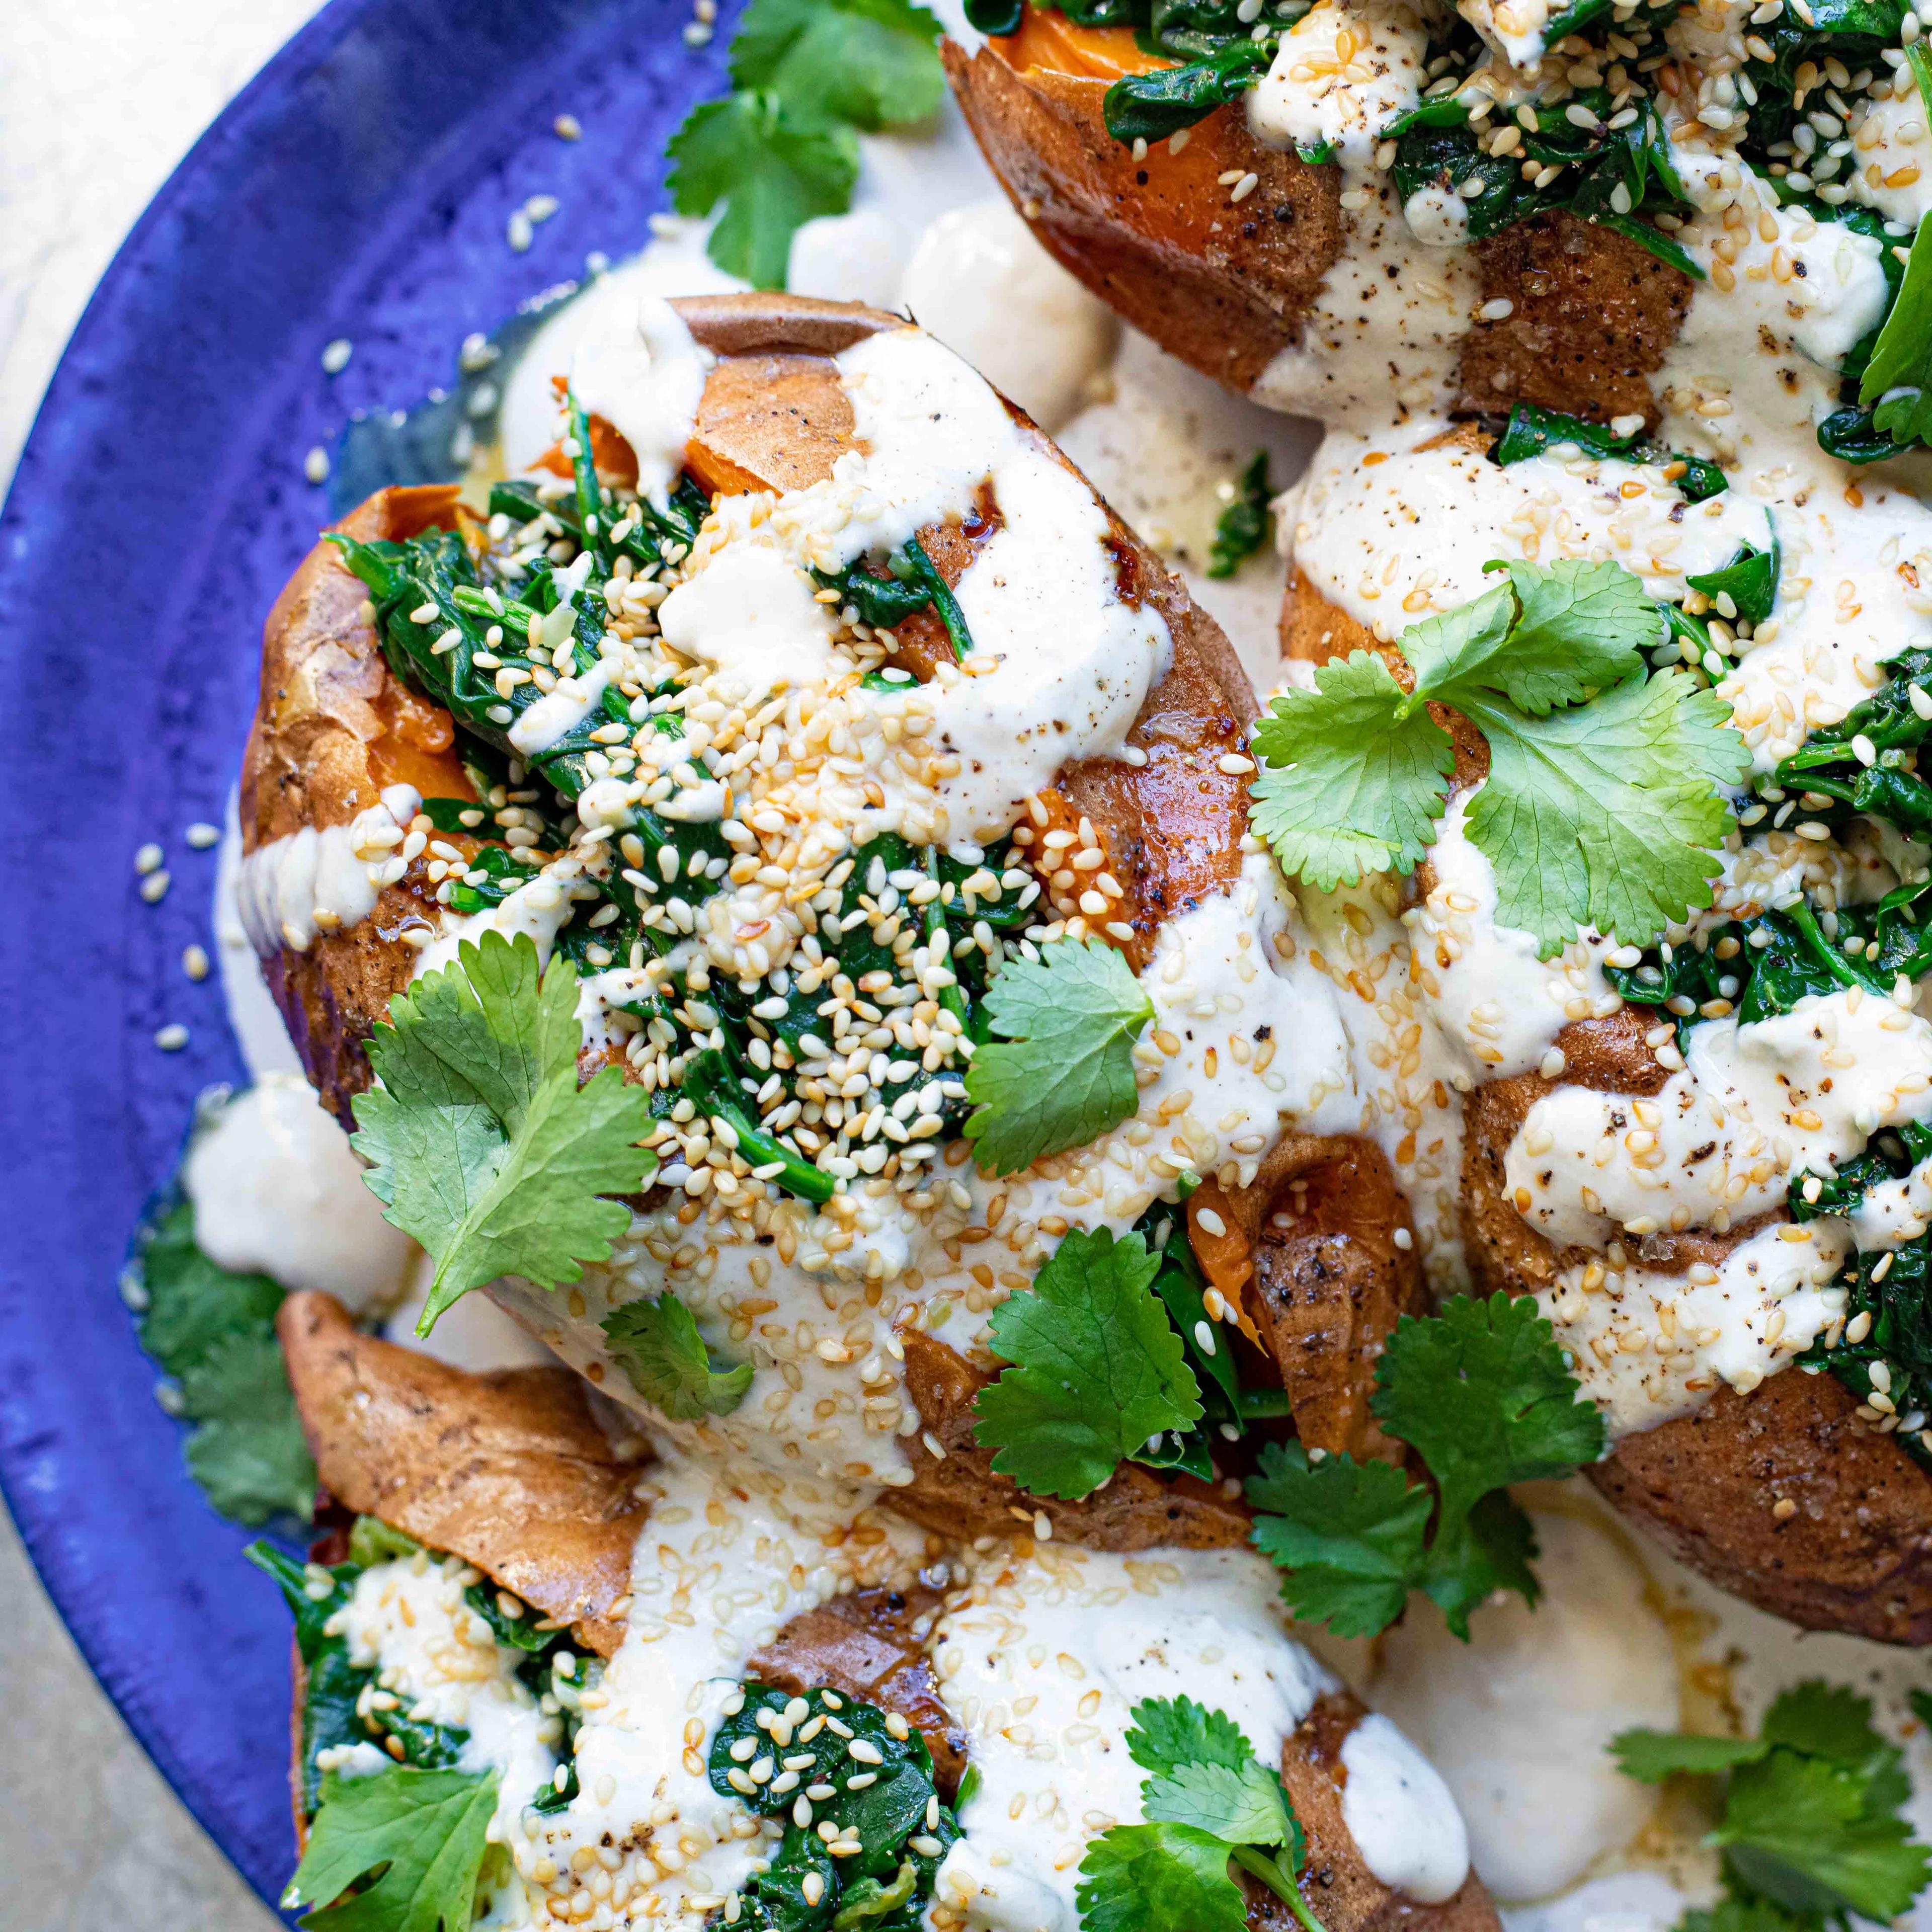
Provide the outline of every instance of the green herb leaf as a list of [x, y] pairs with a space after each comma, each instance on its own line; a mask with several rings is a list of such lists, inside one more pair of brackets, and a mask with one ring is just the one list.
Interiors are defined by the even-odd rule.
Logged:
[[313, 1510], [316, 1474], [297, 1415], [274, 1322], [285, 1292], [266, 1274], [232, 1273], [208, 1258], [196, 1244], [193, 1204], [184, 1198], [143, 1238], [135, 1265], [146, 1302], [139, 1328], [142, 1344], [163, 1371], [176, 1382], [183, 1418], [199, 1425], [188, 1437], [184, 1452], [188, 1468], [218, 1512], [251, 1527], [284, 1513], [307, 1520]]
[[936, 110], [945, 92], [944, 75], [934, 51], [939, 26], [930, 13], [906, 0], [753, 0], [742, 16], [731, 48], [731, 79], [738, 89], [770, 89], [800, 120], [844, 121], [867, 133], [925, 118]]
[[1241, 564], [1264, 547], [1269, 533], [1269, 502], [1272, 493], [1269, 484], [1268, 452], [1258, 451], [1240, 478], [1234, 496], [1220, 514], [1211, 546], [1207, 574], [1216, 579], [1231, 578], [1236, 574]]
[[1912, 242], [1902, 282], [1878, 336], [1859, 385], [1859, 400], [1872, 410], [1873, 424], [1899, 444], [1932, 440], [1932, 217], [1922, 218]]
[[656, 1170], [656, 1157], [638, 1145], [650, 1126], [649, 1096], [608, 1067], [578, 1087], [577, 975], [561, 956], [540, 977], [536, 946], [526, 934], [511, 941], [494, 932], [460, 947], [458, 963], [428, 975], [391, 1000], [391, 1022], [376, 1028], [368, 1050], [381, 1084], [356, 1098], [355, 1147], [371, 1167], [365, 1178], [392, 1222], [417, 1238], [436, 1262], [436, 1273], [418, 1332], [427, 1334], [442, 1312], [469, 1289], [509, 1273], [547, 1288], [580, 1278], [583, 1262], [604, 1260], [629, 1223], [629, 1210], [616, 1196], [638, 1191]]
[[1468, 836], [1496, 870], [1499, 922], [1532, 932], [1546, 958], [1562, 950], [1584, 922], [1640, 945], [1690, 910], [1706, 907], [1730, 812], [1718, 787], [1742, 776], [1749, 760], [1724, 705], [1678, 668], [1642, 677], [1641, 651], [1663, 639], [1663, 618], [1636, 578], [1617, 565], [1564, 561], [1552, 566], [1507, 564], [1508, 584], [1405, 632], [1399, 646], [1415, 673], [1414, 690], [1405, 694], [1385, 664], [1363, 652], [1316, 671], [1316, 691], [1286, 693], [1252, 733], [1262, 769], [1253, 782], [1254, 821], [1286, 871], [1328, 890], [1371, 868], [1412, 871], [1432, 838], [1454, 764], [1450, 741], [1421, 708], [1432, 699], [1461, 711], [1488, 739], [1492, 768], [1468, 813]]
[[1126, 1741], [1132, 1762], [1156, 1775], [1168, 1775], [1188, 1764], [1211, 1764], [1236, 1769], [1254, 1759], [1253, 1748], [1237, 1723], [1221, 1711], [1203, 1706], [1184, 1696], [1144, 1700], [1132, 1708]]
[[1252, 1540], [1283, 1572], [1282, 1592], [1298, 1619], [1327, 1624], [1338, 1636], [1374, 1635], [1396, 1621], [1420, 1576], [1432, 1498], [1426, 1487], [1410, 1485], [1400, 1470], [1382, 1462], [1358, 1462], [1347, 1454], [1332, 1454], [1311, 1466], [1302, 1444], [1265, 1444], [1258, 1472], [1246, 1484], [1246, 1498], [1258, 1512]]
[[1067, 939], [1046, 943], [1038, 960], [1010, 959], [992, 981], [984, 999], [988, 1026], [1003, 1039], [980, 1045], [966, 1074], [966, 1094], [975, 1108], [964, 1128], [982, 1171], [1002, 1174], [1019, 1173], [1046, 1156], [1086, 1144], [1133, 1114], [1138, 1101], [1132, 1048], [1154, 1014], [1152, 1003], [1118, 952], [1104, 944]]
[[[1419, 1451], [1435, 1486], [1410, 1485], [1398, 1470], [1336, 1455], [1312, 1466], [1299, 1444], [1269, 1446], [1246, 1492], [1259, 1511], [1252, 1540], [1284, 1571], [1283, 1594], [1301, 1617], [1326, 1622], [1341, 1635], [1372, 1635], [1400, 1616], [1411, 1588], [1421, 1588], [1436, 1602], [1452, 1632], [1466, 1639], [1469, 1611], [1499, 1587], [1535, 1600], [1532, 1526], [1506, 1492], [1508, 1484], [1568, 1474], [1602, 1454], [1606, 1438], [1600, 1413], [1586, 1400], [1533, 1298], [1453, 1297], [1435, 1317], [1402, 1317], [1377, 1366], [1377, 1390], [1370, 1404], [1386, 1430]], [[1422, 1534], [1433, 1510], [1434, 1533], [1425, 1549]]]
[[1488, 663], [1484, 682], [1499, 688], [1513, 705], [1532, 716], [1542, 717], [1558, 706], [1578, 704], [1641, 670], [1640, 652], [1659, 643], [1664, 634], [1657, 607], [1634, 573], [1612, 563], [1561, 560], [1544, 567], [1512, 562], [1504, 566], [1519, 611], [1504, 648]]
[[306, 1520], [314, 1513], [316, 1473], [303, 1434], [279, 1342], [272, 1334], [232, 1334], [215, 1345], [179, 1377], [183, 1414], [200, 1424], [185, 1445], [187, 1466], [217, 1511], [239, 1523], [254, 1526], [283, 1512]]
[[1617, 1737], [1611, 1747], [1626, 1774], [1652, 1784], [1676, 1774], [1726, 1776], [1724, 1814], [1707, 1841], [1721, 1848], [1729, 1898], [1712, 1914], [1688, 1917], [1680, 1932], [1815, 1932], [1825, 1923], [1843, 1925], [1848, 1915], [1888, 1922], [1905, 1912], [1932, 1875], [1932, 1851], [1914, 1841], [1902, 1811], [1912, 1795], [1901, 1751], [1874, 1728], [1870, 1700], [1850, 1690], [1810, 1679], [1784, 1693], [1766, 1712], [1758, 1738], [1737, 1740], [1633, 1730]]
[[704, 217], [724, 203], [724, 211], [707, 243], [707, 252], [717, 266], [762, 289], [785, 286], [791, 238], [802, 224], [818, 216], [842, 213], [848, 208], [858, 167], [857, 140], [849, 128], [801, 120], [772, 92], [739, 93], [696, 107], [667, 148], [672, 168], [666, 184], [680, 214]]
[[1911, 1840], [1910, 1826], [1903, 1817], [1874, 1810], [1868, 1804], [1867, 1781], [1858, 1772], [1781, 1748], [1732, 1772], [1724, 1820], [1711, 1840], [1724, 1848], [1726, 1869], [1749, 1890], [1794, 1910], [1833, 1914], [1850, 1911], [1882, 1923], [1904, 1913], [1927, 1881], [1930, 1853]]
[[1322, 1932], [1301, 1896], [1297, 1880], [1306, 1858], [1306, 1840], [1278, 1775], [1258, 1760], [1248, 1738], [1228, 1715], [1182, 1698], [1145, 1700], [1134, 1708], [1125, 1741], [1133, 1761], [1154, 1774], [1142, 1782], [1141, 1797], [1147, 1825], [1115, 1828], [1092, 1844], [1080, 1868], [1084, 1880], [1076, 1894], [1087, 1932], [1101, 1924], [1145, 1929], [1145, 1932], [1190, 1932], [1222, 1924], [1231, 1896], [1245, 1919], [1243, 1894], [1227, 1871], [1230, 1858], [1274, 1891], [1308, 1932]]
[[1871, 1700], [1847, 1688], [1809, 1679], [1782, 1694], [1766, 1711], [1760, 1730], [1765, 1746], [1782, 1745], [1863, 1771], [1876, 1773], [1898, 1763], [1901, 1754], [1879, 1734], [1873, 1724]]
[[1586, 923], [1624, 944], [1643, 944], [1688, 911], [1709, 907], [1718, 851], [1732, 820], [1730, 807], [1717, 787], [1742, 777], [1749, 756], [1729, 722], [1729, 706], [1677, 668], [1623, 683], [1586, 703], [1533, 720], [1502, 702], [1459, 689], [1454, 700], [1489, 740], [1492, 767], [1467, 816], [1468, 837], [1496, 868], [1498, 923], [1532, 932], [1546, 958], [1561, 950]]
[[1531, 1297], [1451, 1298], [1435, 1318], [1400, 1317], [1379, 1360], [1372, 1408], [1386, 1429], [1419, 1450], [1438, 1486], [1443, 1523], [1436, 1542], [1485, 1494], [1516, 1482], [1564, 1476], [1602, 1456], [1606, 1444], [1604, 1424], [1595, 1406], [1582, 1399], [1551, 1326]]
[[730, 1413], [740, 1404], [754, 1378], [753, 1366], [746, 1362], [721, 1372], [714, 1366], [690, 1310], [668, 1290], [658, 1299], [644, 1298], [624, 1304], [607, 1316], [602, 1324], [610, 1349], [638, 1392], [671, 1420], [692, 1420]]
[[1106, 1230], [1069, 1232], [1028, 1290], [1016, 1292], [992, 1313], [988, 1345], [1010, 1366], [979, 1394], [975, 1406], [978, 1443], [998, 1450], [992, 1468], [1034, 1492], [1076, 1501], [1101, 1486], [1118, 1466], [1160, 1432], [1189, 1430], [1202, 1415], [1198, 1385], [1163, 1306], [1149, 1288], [1160, 1263], [1137, 1234], [1117, 1240]]
[[1204, 1830], [1180, 1824], [1148, 1823], [1112, 1827], [1090, 1842], [1082, 1860], [1076, 1899], [1084, 1932], [1246, 1932], [1246, 1914], [1244, 1895], [1229, 1874], [1228, 1844]]
[[1639, 1729], [1622, 1732], [1612, 1740], [1610, 1748], [1622, 1772], [1642, 1783], [1658, 1784], [1672, 1776], [1714, 1774], [1762, 1756], [1768, 1747], [1760, 1741], [1694, 1734], [1671, 1733]]
[[[325, 1777], [305, 1852], [282, 1900], [284, 1906], [316, 1906], [301, 1922], [321, 1932], [468, 1932], [474, 1914], [476, 1889], [487, 1847], [485, 1833], [496, 1805], [499, 1774], [416, 1770], [400, 1766], [368, 1778], [346, 1780], [332, 1774]], [[344, 1899], [350, 1886], [380, 1872], [368, 1888]]]
[[1316, 670], [1316, 691], [1290, 690], [1276, 696], [1252, 736], [1262, 768], [1252, 784], [1254, 829], [1269, 841], [1284, 872], [1325, 891], [1358, 883], [1364, 871], [1412, 871], [1432, 839], [1454, 764], [1452, 740], [1424, 710], [1402, 716], [1405, 694], [1379, 656], [1358, 651]]
[[1280, 1778], [1251, 1756], [1238, 1769], [1218, 1763], [1198, 1762], [1180, 1766], [1170, 1775], [1147, 1780], [1142, 1808], [1149, 1821], [1195, 1826], [1231, 1844], [1274, 1846], [1290, 1842], [1295, 1832]]

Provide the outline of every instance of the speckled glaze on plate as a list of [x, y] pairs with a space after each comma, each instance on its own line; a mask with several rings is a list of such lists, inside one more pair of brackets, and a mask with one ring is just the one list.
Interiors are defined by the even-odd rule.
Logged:
[[[277, 590], [328, 516], [326, 493], [304, 480], [302, 458], [356, 410], [398, 407], [453, 380], [458, 345], [602, 250], [618, 256], [643, 244], [662, 195], [663, 144], [691, 100], [722, 86], [724, 35], [695, 52], [682, 42], [682, 0], [336, 0], [273, 60], [188, 155], [135, 228], [95, 293], [53, 380], [0, 519], [0, 717], [5, 726], [0, 954], [11, 1147], [0, 1209], [0, 1484], [44, 1580], [93, 1669], [164, 1772], [259, 1892], [273, 1899], [294, 1856], [286, 1789], [289, 1623], [274, 1587], [241, 1561], [246, 1534], [214, 1516], [182, 1466], [180, 1427], [160, 1410], [116, 1280], [145, 1198], [168, 1172], [199, 1089], [241, 1072], [217, 977], [191, 984], [180, 956], [208, 932], [215, 854], [188, 849], [184, 827], [220, 818], [254, 699], [260, 624]], [[174, 884], [158, 908], [139, 897], [133, 855], [148, 839], [163, 843]], [[511, 212], [536, 193], [561, 203], [522, 255], [505, 239]], [[346, 370], [325, 376], [321, 351], [337, 337], [355, 345]], [[164, 1054], [153, 1036], [176, 1021], [190, 1030], [186, 1050]], [[552, 129], [560, 112], [578, 117], [584, 138], [566, 143]]]

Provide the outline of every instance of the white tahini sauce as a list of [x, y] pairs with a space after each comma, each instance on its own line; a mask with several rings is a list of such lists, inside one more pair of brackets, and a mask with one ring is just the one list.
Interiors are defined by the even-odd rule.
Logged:
[[965, 1730], [981, 1782], [960, 1815], [968, 1835], [941, 1866], [936, 1896], [988, 1932], [1074, 1932], [1077, 1868], [1086, 1841], [1113, 1824], [1139, 1822], [1142, 1770], [1124, 1743], [1134, 1705], [1146, 1698], [1186, 1696], [1234, 1718], [1264, 1763], [1277, 1761], [1282, 1743], [1335, 1680], [1288, 1636], [1273, 1574], [1264, 1560], [1244, 1551], [1153, 1552], [1137, 1558], [1053, 1544], [1038, 1545], [1031, 1560], [988, 1563], [963, 1597], [950, 1604], [935, 1632], [935, 1666], [948, 1707]]
[[632, 328], [595, 334], [579, 344], [569, 367], [571, 392], [587, 414], [602, 417], [622, 436], [638, 460], [638, 491], [663, 509], [682, 470], [707, 375], [716, 357], [696, 342], [682, 319], [664, 298], [647, 295], [640, 301]]
[[379, 800], [348, 823], [320, 828], [307, 825], [243, 856], [236, 889], [238, 908], [244, 928], [259, 956], [267, 956], [284, 949], [304, 952], [318, 936], [352, 928], [373, 912], [382, 888], [400, 878], [405, 868], [397, 848], [404, 842], [406, 828], [420, 809], [420, 795], [407, 784], [387, 787]]
[[1468, 1876], [1470, 1859], [1468, 1831], [1444, 1779], [1388, 1717], [1372, 1712], [1363, 1718], [1342, 1742], [1340, 1759], [1347, 1777], [1342, 1789], [1342, 1820], [1369, 1869], [1378, 1879], [1426, 1904], [1442, 1902], [1454, 1896]]
[[1728, 1250], [1720, 1264], [1694, 1261], [1682, 1272], [1667, 1273], [1612, 1258], [1570, 1266], [1537, 1299], [1562, 1344], [1572, 1352], [1582, 1389], [1602, 1409], [1613, 1437], [1651, 1428], [1700, 1408], [1721, 1382], [1747, 1394], [1844, 1319], [1846, 1291], [1835, 1280], [1850, 1246], [1844, 1222], [1828, 1217], [1797, 1226], [1782, 1222], [1766, 1227]]
[[414, 1242], [386, 1221], [340, 1124], [323, 1108], [305, 1078], [272, 1072], [225, 1104], [197, 1133], [182, 1169], [182, 1186], [194, 1206], [196, 1244], [218, 1265], [237, 1273], [266, 1273], [287, 1289], [324, 1289], [355, 1312], [379, 1310], [397, 1297], [418, 1253]]
[[1502, 1901], [1541, 1899], [1561, 1890], [1634, 1838], [1651, 1810], [1652, 1794], [1618, 1772], [1606, 1747], [1618, 1731], [1639, 1726], [1674, 1730], [1679, 1724], [1677, 1666], [1669, 1634], [1628, 1539], [1596, 1516], [1538, 1507], [1532, 1509], [1543, 1598], [1533, 1609], [1512, 1594], [1488, 1602], [1472, 1618], [1468, 1642], [1454, 1638], [1438, 1617], [1412, 1615], [1386, 1634], [1359, 1688], [1419, 1746], [1447, 1784], [1466, 1826], [1476, 1874]]
[[1822, 1176], [1859, 1150], [1876, 1129], [1932, 1113], [1932, 1024], [1892, 1000], [1853, 988], [1826, 997], [1806, 995], [1790, 1012], [1747, 1025], [1732, 1018], [1706, 1021], [1692, 1030], [1684, 1065], [1653, 1099], [1564, 1084], [1534, 1102], [1510, 1145], [1504, 1167], [1511, 1198], [1526, 1221], [1558, 1245], [1595, 1245], [1617, 1228], [1635, 1236], [1694, 1227], [1724, 1229], [1778, 1205], [1788, 1182], [1801, 1168]]

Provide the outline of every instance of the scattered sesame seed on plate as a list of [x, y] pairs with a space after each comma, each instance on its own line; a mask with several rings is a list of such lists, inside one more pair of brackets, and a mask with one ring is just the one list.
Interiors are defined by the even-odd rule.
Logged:
[[138, 874], [146, 875], [158, 871], [164, 862], [164, 850], [158, 843], [148, 842], [138, 848], [134, 858], [134, 868]]
[[189, 1036], [188, 1028], [181, 1022], [172, 1022], [161, 1027], [154, 1035], [154, 1045], [164, 1052], [177, 1052], [188, 1044]]
[[332, 376], [339, 374], [347, 364], [352, 354], [352, 344], [346, 338], [338, 338], [331, 340], [322, 351], [321, 365], [326, 374]]
[[327, 451], [320, 445], [310, 448], [303, 460], [304, 473], [309, 483], [320, 484], [327, 481], [331, 472], [331, 463]]
[[219, 843], [220, 836], [220, 827], [206, 821], [196, 821], [188, 825], [184, 833], [185, 841], [190, 848], [197, 850], [208, 850]]

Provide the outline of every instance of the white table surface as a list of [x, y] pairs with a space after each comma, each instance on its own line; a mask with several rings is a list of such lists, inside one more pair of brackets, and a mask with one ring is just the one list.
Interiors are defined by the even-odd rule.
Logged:
[[[0, 488], [4, 488], [68, 334], [124, 233], [180, 157], [231, 95], [315, 9], [319, 0], [72, 0], [56, 6], [21, 2], [5, 9], [5, 53], [0, 58]], [[8, 1875], [0, 1920], [8, 1932], [267, 1932], [274, 1924], [169, 1790], [93, 1681], [41, 1592], [4, 1512], [0, 1515], [0, 1872]]]

